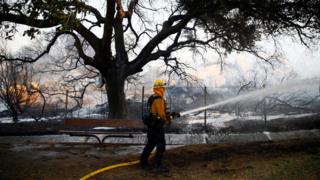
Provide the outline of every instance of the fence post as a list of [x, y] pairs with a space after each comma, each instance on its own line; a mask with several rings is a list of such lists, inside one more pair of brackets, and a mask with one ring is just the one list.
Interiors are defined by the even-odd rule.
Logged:
[[172, 109], [173, 104], [172, 100], [172, 96], [169, 96], [169, 108], [170, 106], [169, 112], [173, 112], [172, 111], [173, 107]]
[[[204, 106], [208, 105], [207, 104], [207, 88], [205, 85], [204, 90]], [[204, 114], [204, 127], [206, 130], [207, 126], [207, 109], [205, 109]]]
[[65, 118], [67, 118], [68, 104], [68, 93], [69, 93], [67, 89], [66, 94], [65, 107]]
[[143, 118], [144, 114], [144, 86], [142, 86], [142, 91], [141, 104], [141, 118]]

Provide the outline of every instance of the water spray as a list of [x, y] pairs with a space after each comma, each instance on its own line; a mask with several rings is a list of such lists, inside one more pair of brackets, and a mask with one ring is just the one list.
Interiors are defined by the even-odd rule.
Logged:
[[247, 99], [258, 97], [264, 97], [267, 95], [277, 92], [281, 92], [291, 90], [302, 87], [318, 84], [320, 80], [319, 76], [318, 78], [314, 78], [301, 80], [292, 81], [275, 86], [276, 87], [265, 88], [257, 90], [241, 95], [224, 100], [216, 103], [201, 107], [181, 112], [180, 115], [182, 116], [193, 113], [206, 110], [206, 109], [218, 107], [225, 104], [238, 102], [242, 100]]

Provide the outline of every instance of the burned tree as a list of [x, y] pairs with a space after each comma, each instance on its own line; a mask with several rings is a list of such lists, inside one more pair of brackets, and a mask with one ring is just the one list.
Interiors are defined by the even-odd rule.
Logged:
[[[36, 106], [40, 98], [44, 100], [42, 108], [42, 114], [45, 106], [45, 100], [43, 95], [39, 88], [39, 84], [32, 82], [32, 77], [31, 73], [27, 68], [27, 66], [11, 62], [4, 61], [0, 61], [0, 101], [7, 107], [8, 111], [14, 122], [18, 122], [18, 116], [30, 109], [32, 106]], [[37, 120], [38, 120], [36, 116], [32, 116]]]
[[[85, 66], [81, 60], [77, 55], [77, 51], [68, 41], [73, 40], [69, 37], [65, 37], [50, 50], [54, 52], [54, 56], [46, 56], [45, 60], [40, 62], [36, 63], [38, 71], [45, 77], [43, 79], [49, 87], [45, 94], [58, 109], [58, 104], [60, 104], [59, 108], [62, 108], [66, 110], [66, 105], [68, 110], [69, 111], [74, 111], [82, 107], [84, 103], [85, 95], [89, 88], [104, 89], [101, 87], [94, 87], [95, 81], [99, 74], [95, 69], [89, 66]], [[67, 106], [65, 100], [67, 95], [69, 100]], [[57, 103], [53, 101], [60, 99], [60, 103]], [[35, 51], [38, 47], [32, 47], [32, 50]]]
[[[289, 35], [297, 35], [303, 44], [308, 44], [308, 40], [319, 37], [319, 12], [320, 2], [316, 0], [280, 0], [276, 1], [264, 0], [182, 0], [159, 2], [144, 0], [127, 0], [128, 4], [124, 4], [121, 0], [106, 0], [104, 4], [105, 8], [101, 10], [81, 0], [61, 0], [57, 1], [49, 0], [45, 1], [31, 0], [18, 0], [13, 2], [1, 1], [0, 10], [0, 20], [2, 27], [7, 33], [7, 38], [12, 37], [17, 29], [9, 22], [26, 25], [30, 27], [25, 34], [33, 38], [45, 28], [54, 28], [52, 38], [43, 52], [39, 56], [27, 59], [30, 62], [37, 61], [47, 53], [61, 35], [68, 35], [72, 37], [79, 56], [87, 66], [91, 66], [98, 70], [105, 80], [110, 111], [109, 118], [121, 118], [126, 116], [126, 109], [124, 89], [125, 80], [129, 77], [142, 71], [144, 66], [153, 60], [162, 61], [176, 73], [180, 75], [184, 73], [183, 68], [185, 64], [179, 57], [177, 52], [185, 48], [190, 48], [196, 51], [201, 48], [214, 50], [221, 55], [234, 51], [243, 51], [251, 53], [268, 62], [269, 57], [262, 55], [254, 42], [261, 40], [262, 35], [273, 37], [284, 34]], [[89, 45], [92, 50], [92, 55], [83, 49], [83, 45]], [[99, 28], [101, 32], [101, 38], [92, 31]], [[155, 13], [159, 15], [152, 19], [147, 19]], [[161, 7], [161, 3], [168, 3]], [[154, 8], [150, 3], [155, 3]]]

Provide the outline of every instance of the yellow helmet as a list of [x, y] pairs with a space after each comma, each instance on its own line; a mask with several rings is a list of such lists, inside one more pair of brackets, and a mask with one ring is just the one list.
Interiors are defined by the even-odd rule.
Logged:
[[162, 87], [167, 87], [167, 83], [163, 80], [155, 80], [154, 83], [153, 88]]

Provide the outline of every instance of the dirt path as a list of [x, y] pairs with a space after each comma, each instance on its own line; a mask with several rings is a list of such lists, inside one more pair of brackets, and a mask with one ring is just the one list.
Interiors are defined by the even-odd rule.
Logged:
[[[121, 179], [125, 180], [130, 179], [196, 179], [194, 180], [203, 179], [320, 179], [320, 139], [316, 140], [297, 140], [276, 142], [262, 143], [218, 145], [197, 145], [187, 146], [169, 150], [165, 153], [165, 164], [170, 168], [171, 172], [167, 174], [155, 174], [143, 171], [139, 169], [138, 165], [116, 169], [101, 174], [91, 179]], [[46, 180], [57, 179], [78, 179], [88, 173], [100, 168], [110, 165], [138, 159], [138, 154], [134, 155], [123, 155], [128, 146], [110, 145], [99, 146], [95, 145], [65, 144], [25, 144], [21, 145], [7, 144], [0, 144], [0, 179], [10, 180], [11, 179], [41, 179]], [[141, 150], [136, 148], [135, 153]]]

